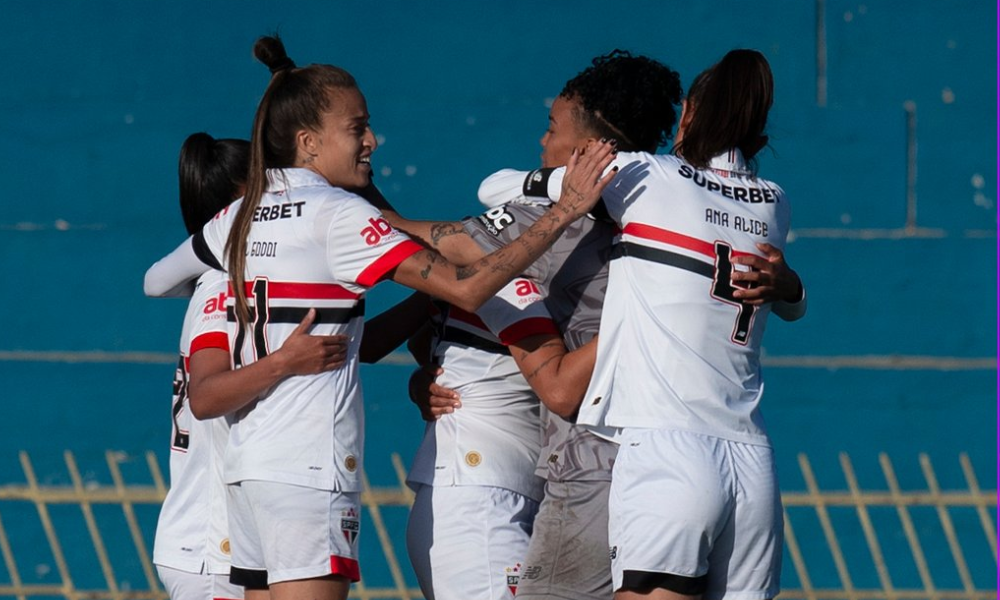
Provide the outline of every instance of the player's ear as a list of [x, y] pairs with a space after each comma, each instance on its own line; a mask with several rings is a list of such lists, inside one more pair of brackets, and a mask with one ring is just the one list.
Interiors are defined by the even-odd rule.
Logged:
[[576, 149], [580, 155], [584, 154], [592, 147], [599, 142], [598, 138], [594, 136], [590, 136], [582, 140], [576, 145]]
[[315, 132], [308, 129], [300, 129], [295, 135], [298, 162], [310, 162], [307, 158], [316, 156], [317, 152], [318, 141]]

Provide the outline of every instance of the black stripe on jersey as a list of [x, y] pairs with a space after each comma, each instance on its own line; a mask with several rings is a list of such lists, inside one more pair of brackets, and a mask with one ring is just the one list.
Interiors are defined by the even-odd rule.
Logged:
[[522, 191], [525, 197], [535, 197], [548, 198], [548, 183], [554, 168], [541, 168], [530, 172], [526, 177], [523, 183]]
[[690, 257], [659, 249], [653, 248], [630, 242], [621, 242], [614, 247], [612, 254], [612, 259], [627, 256], [658, 263], [686, 270], [713, 279], [715, 278], [715, 267], [711, 264]]
[[[361, 300], [355, 306], [347, 308], [339, 308], [326, 307], [316, 308], [316, 317], [313, 324], [345, 324], [355, 318], [364, 316], [365, 310], [365, 301]], [[279, 307], [269, 306], [267, 313], [267, 323], [291, 323], [298, 324], [304, 319], [310, 307]], [[236, 322], [234, 307], [227, 307], [227, 321]]]
[[213, 269], [222, 271], [224, 270], [221, 264], [216, 258], [209, 248], [207, 243], [204, 238], [202, 231], [198, 231], [192, 238], [192, 243], [193, 249], [198, 259]]
[[509, 348], [499, 343], [480, 337], [475, 334], [465, 330], [453, 327], [446, 327], [440, 341], [453, 343], [496, 354], [510, 355]]

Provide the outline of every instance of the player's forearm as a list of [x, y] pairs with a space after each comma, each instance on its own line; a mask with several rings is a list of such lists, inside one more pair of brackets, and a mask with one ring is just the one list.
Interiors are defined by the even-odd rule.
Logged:
[[211, 267], [205, 264], [197, 255], [192, 244], [192, 238], [188, 238], [172, 252], [155, 263], [148, 269], [144, 277], [144, 292], [147, 296], [160, 297], [190, 296], [192, 291], [191, 280], [208, 271]]
[[376, 363], [408, 340], [427, 322], [430, 298], [425, 294], [417, 292], [366, 322], [360, 348], [360, 360], [364, 363]]
[[425, 292], [470, 312], [474, 312], [511, 280], [517, 276], [542, 255], [575, 218], [570, 211], [564, 210], [556, 205], [535, 222], [527, 231], [508, 245], [465, 267], [454, 265], [438, 254], [431, 252], [420, 252], [403, 262], [397, 269], [393, 277], [396, 282]]
[[540, 400], [550, 411], [564, 418], [570, 418], [577, 413], [590, 381], [596, 360], [596, 339], [571, 352], [567, 352], [562, 340], [557, 337], [553, 337], [541, 343], [533, 350], [526, 350], [524, 346], [512, 348], [512, 354], [526, 380]]
[[503, 169], [486, 178], [481, 182], [478, 192], [479, 201], [486, 206], [493, 207], [508, 203], [535, 203], [546, 200], [558, 201], [561, 194], [561, 185], [565, 170], [560, 168], [544, 168], [531, 171], [521, 171], [510, 169]]
[[783, 300], [774, 302], [772, 308], [773, 313], [784, 321], [794, 321], [800, 319], [805, 315], [807, 308], [807, 298], [805, 290], [800, 284], [798, 300]]
[[541, 256], [571, 223], [585, 215], [596, 203], [605, 187], [611, 182], [617, 172], [617, 167], [607, 174], [602, 173], [613, 159], [613, 144], [603, 142], [580, 158], [575, 152], [571, 158], [562, 184], [563, 192], [559, 203], [554, 204], [521, 235], [509, 244], [467, 267], [456, 267], [437, 254], [425, 251], [413, 255], [400, 264], [394, 272], [393, 279], [399, 283], [430, 294], [470, 312], [474, 312], [505, 285]]
[[237, 370], [230, 370], [228, 352], [222, 352], [224, 358], [219, 355], [198, 357], [205, 351], [197, 352], [191, 359], [191, 375], [188, 391], [190, 406], [195, 417], [202, 420], [226, 415], [242, 408], [254, 400], [264, 395], [275, 385], [289, 374], [283, 355], [280, 350], [273, 354]]

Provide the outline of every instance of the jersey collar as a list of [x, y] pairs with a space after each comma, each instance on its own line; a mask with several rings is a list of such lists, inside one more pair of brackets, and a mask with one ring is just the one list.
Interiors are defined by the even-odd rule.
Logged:
[[321, 186], [330, 187], [329, 182], [325, 178], [311, 170], [303, 168], [285, 168], [281, 169], [267, 169], [268, 185], [268, 192], [279, 192], [301, 187], [312, 187]]
[[740, 149], [735, 148], [714, 157], [709, 162], [708, 167], [713, 170], [724, 176], [741, 175], [750, 175], [751, 172]]

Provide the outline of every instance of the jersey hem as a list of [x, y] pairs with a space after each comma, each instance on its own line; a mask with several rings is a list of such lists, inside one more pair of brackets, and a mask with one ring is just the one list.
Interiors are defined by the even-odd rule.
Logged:
[[628, 430], [656, 430], [679, 431], [712, 437], [729, 441], [753, 445], [771, 447], [771, 442], [768, 434], [754, 434], [742, 435], [727, 431], [723, 432], [694, 427], [679, 426], [675, 423], [667, 424], [654, 418], [633, 417], [635, 418], [617, 420], [614, 425], [608, 426], [620, 429], [623, 434]]

